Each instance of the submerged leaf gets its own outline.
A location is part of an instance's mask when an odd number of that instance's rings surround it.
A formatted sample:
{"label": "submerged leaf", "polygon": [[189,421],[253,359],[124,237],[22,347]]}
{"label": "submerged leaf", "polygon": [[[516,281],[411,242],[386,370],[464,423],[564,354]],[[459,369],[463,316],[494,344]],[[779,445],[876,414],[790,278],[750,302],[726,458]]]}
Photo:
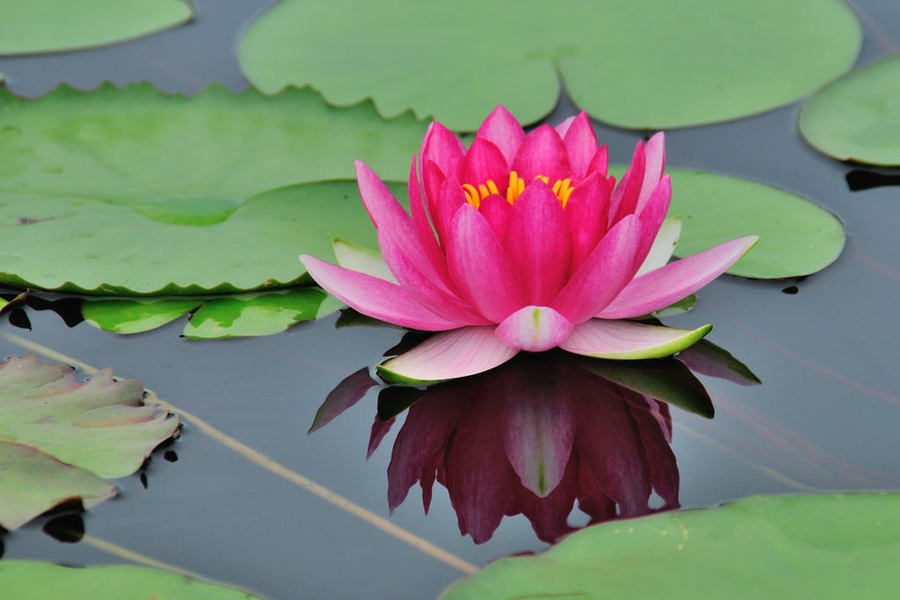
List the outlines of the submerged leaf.
{"label": "submerged leaf", "polygon": [[99,598],[151,598],[155,600],[261,600],[261,598],[239,589],[192,579],[179,574],[138,566],[126,565],[74,568],[43,562],[19,560],[4,560],[0,565],[0,588],[10,597],[19,600],[43,600],[49,598],[65,598],[69,600],[95,600]]}
{"label": "submerged leaf", "polygon": [[900,583],[900,576],[893,566],[900,558],[900,512],[897,508],[900,497],[895,493],[855,493],[800,496],[755,496],[715,509],[669,512],[627,521],[606,523],[576,532],[541,555],[503,558],[478,573],[453,585],[440,597],[444,600],[608,597],[637,598],[657,597],[662,589],[672,599],[761,597],[765,598],[891,598]]}
{"label": "submerged leaf", "polygon": [[[561,78],[574,103],[606,123],[633,128],[670,128],[727,120],[763,111],[797,100],[852,66],[861,43],[861,31],[853,10],[840,0],[729,2],[698,0],[686,4],[666,0],[529,2],[460,0],[452,3],[393,2],[386,3],[282,1],[270,7],[249,28],[238,49],[241,66],[248,78],[270,94],[291,84],[319,89],[328,102],[346,107],[371,97],[382,114],[390,117],[409,109],[422,116],[432,116],[454,130],[474,130],[494,105],[503,104],[525,124],[537,121],[552,110],[558,99]],[[326,59],[320,49],[330,49]]]}
{"label": "submerged leaf", "polygon": [[0,41],[0,55],[43,53],[94,47],[125,41],[160,31],[185,22],[193,17],[193,8],[188,0],[81,0],[74,2],[67,0],[30,0],[26,2],[5,2],[0,10],[0,20],[3,24],[4,33]]}

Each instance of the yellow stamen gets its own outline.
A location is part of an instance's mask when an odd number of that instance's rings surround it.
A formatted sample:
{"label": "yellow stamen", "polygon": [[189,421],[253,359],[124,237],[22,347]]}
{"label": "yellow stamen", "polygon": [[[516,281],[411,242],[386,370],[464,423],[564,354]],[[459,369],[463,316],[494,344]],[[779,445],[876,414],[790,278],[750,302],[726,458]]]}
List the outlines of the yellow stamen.
{"label": "yellow stamen", "polygon": [[499,190],[497,186],[493,181],[494,180],[487,180],[486,184],[491,194],[499,194]]}
{"label": "yellow stamen", "polygon": [[544,175],[538,175],[534,178],[543,181],[544,183],[549,185],[549,177]]}
{"label": "yellow stamen", "polygon": [[[462,185],[467,200],[474,208],[479,209],[481,201],[491,195],[500,195],[499,188],[493,180],[488,180],[484,183],[479,185],[467,184]],[[515,171],[509,171],[509,181],[506,191],[506,199],[512,205],[523,192],[526,186],[525,180],[521,179]],[[563,208],[565,208],[569,198],[574,190],[571,179],[566,178],[554,182],[551,188]],[[549,176],[539,175],[534,178],[550,185]]]}
{"label": "yellow stamen", "polygon": [[473,185],[469,184],[463,184],[463,189],[469,204],[478,209],[480,205],[480,196],[477,189]]}
{"label": "yellow stamen", "polygon": [[481,199],[485,198],[489,195],[489,191],[486,185],[485,184],[481,184],[477,187],[480,193],[480,197]]}

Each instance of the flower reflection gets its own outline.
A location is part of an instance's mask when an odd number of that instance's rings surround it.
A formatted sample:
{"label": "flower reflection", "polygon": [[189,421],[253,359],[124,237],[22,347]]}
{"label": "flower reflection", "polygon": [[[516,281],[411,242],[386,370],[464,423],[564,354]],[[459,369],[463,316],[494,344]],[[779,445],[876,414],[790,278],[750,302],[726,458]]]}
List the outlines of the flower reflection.
{"label": "flower reflection", "polygon": [[[681,361],[669,359],[628,363],[585,359],[557,351],[540,355],[522,354],[499,369],[471,377],[437,384],[423,390],[401,386],[384,387],[379,394],[379,416],[372,427],[369,454],[376,449],[399,413],[410,408],[394,442],[388,472],[388,502],[392,511],[405,500],[414,484],[420,483],[425,511],[429,509],[435,480],[447,489],[462,532],[480,544],[491,538],[504,516],[523,514],[530,521],[539,538],[551,543],[575,528],[568,521],[575,505],[594,523],[678,508],[679,473],[671,447],[672,427],[667,400],[706,416],[712,416],[712,404],[704,388]],[[316,429],[361,398],[374,383],[360,370],[340,384],[321,408],[312,429]]]}

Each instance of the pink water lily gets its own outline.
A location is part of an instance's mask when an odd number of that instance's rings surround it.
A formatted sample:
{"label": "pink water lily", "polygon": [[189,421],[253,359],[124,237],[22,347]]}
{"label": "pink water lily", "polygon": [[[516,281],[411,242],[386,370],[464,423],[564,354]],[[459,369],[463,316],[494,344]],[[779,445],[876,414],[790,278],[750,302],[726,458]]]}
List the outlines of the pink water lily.
{"label": "pink water lily", "polygon": [[383,261],[365,256],[365,252],[345,244],[342,263],[358,270],[336,266],[307,255],[299,257],[310,274],[322,288],[363,314],[408,328],[442,332],[416,348],[379,366],[379,373],[393,380],[436,380],[472,375],[504,363],[520,351],[538,352],[558,347],[577,354],[614,359],[654,358],[674,354],[702,338],[712,326],[683,330],[630,321],[683,299],[725,271],[757,241],[755,236],[739,238],[668,264],[679,227],[663,227],[672,191],[664,170],[664,138],[662,132],[636,147],[630,167],[618,183],[607,175],[607,149],[599,146],[585,112],[554,127],[543,125],[526,134],[513,116],[499,105],[482,125],[467,150],[452,132],[436,122],[429,127],[417,159],[414,155],[408,185],[410,213],[406,212],[379,178],[363,162],[355,163],[361,198],[375,226]]}

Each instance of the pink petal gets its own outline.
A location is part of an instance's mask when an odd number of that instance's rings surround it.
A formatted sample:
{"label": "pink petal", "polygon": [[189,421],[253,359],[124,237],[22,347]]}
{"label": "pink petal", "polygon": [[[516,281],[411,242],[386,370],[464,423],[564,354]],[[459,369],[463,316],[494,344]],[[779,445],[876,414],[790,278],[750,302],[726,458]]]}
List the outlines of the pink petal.
{"label": "pink petal", "polygon": [[422,163],[422,181],[425,194],[425,205],[433,222],[435,218],[434,212],[435,212],[434,206],[439,196],[442,185],[446,179],[445,175],[438,165],[431,160],[426,163]]}
{"label": "pink petal", "polygon": [[438,331],[452,329],[464,326],[465,322],[453,321],[437,315],[423,306],[398,285],[370,276],[327,263],[308,255],[301,255],[300,260],[312,278],[325,290],[359,312],[374,318],[405,327],[430,331]]}
{"label": "pink petal", "polygon": [[458,210],[448,231],[447,248],[447,264],[452,278],[460,291],[469,302],[481,315],[494,322],[499,322],[526,304],[524,291],[513,264],[486,218],[466,202]]}
{"label": "pink petal", "polygon": [[633,263],[636,250],[635,240],[640,232],[640,226],[634,215],[629,215],[620,221],[609,230],[550,305],[577,325],[590,318],[615,298],[632,278],[637,268]]}
{"label": "pink petal", "polygon": [[662,176],[665,164],[664,132],[659,132],[649,139],[644,149],[645,163],[645,169],[640,192],[636,207],[636,212],[640,213],[660,180]]}
{"label": "pink petal", "polygon": [[427,211],[420,194],[420,186],[416,175],[417,171],[416,158],[413,154],[408,184],[408,195],[413,223],[417,234],[428,257],[436,267],[441,264],[445,264],[444,258],[435,238],[435,232],[432,228],[427,215]]}
{"label": "pink petal", "polygon": [[[587,171],[586,175],[594,172],[598,172],[606,176],[608,167],[608,149],[606,145],[602,145],[598,150],[592,159]],[[615,181],[613,177],[609,184],[611,188],[615,186]]]}
{"label": "pink petal", "polygon": [[564,477],[574,442],[575,424],[568,403],[547,401],[554,396],[553,386],[535,389],[531,386],[523,386],[520,393],[508,398],[503,411],[503,441],[506,454],[513,469],[519,477],[523,486],[539,497],[544,498],[556,489]]}
{"label": "pink petal", "polygon": [[429,125],[420,152],[422,165],[427,165],[429,161],[434,162],[446,176],[451,176],[458,179],[459,171],[465,152],[465,148],[458,138],[439,122],[434,122]]}
{"label": "pink petal", "polygon": [[610,188],[604,175],[597,173],[593,173],[576,187],[569,198],[565,210],[572,238],[572,271],[577,270],[593,249],[606,231],[608,215]]}
{"label": "pink petal", "polygon": [[500,323],[495,332],[498,338],[511,347],[532,352],[541,352],[556,347],[567,338],[572,331],[574,326],[567,318],[552,308],[544,306],[526,306],[512,314]]}
{"label": "pink petal", "polygon": [[657,234],[649,251],[635,277],[637,277],[666,265],[671,258],[681,232],[681,218],[673,218],[668,220],[664,221]]}
{"label": "pink petal", "polygon": [[582,179],[587,173],[592,161],[598,150],[598,143],[592,126],[586,112],[582,111],[574,120],[564,135],[563,139],[572,173],[576,180]]}
{"label": "pink petal", "polygon": [[671,263],[637,278],[630,282],[610,304],[597,314],[598,318],[609,319],[629,318],[645,315],[670,305],[693,293],[717,277],[743,256],[758,240],[758,236],[746,236],[725,243]]}
{"label": "pink petal", "polygon": [[542,125],[527,134],[513,162],[512,170],[516,171],[519,177],[525,181],[526,185],[539,175],[549,177],[551,185],[557,180],[565,179],[570,176],[571,171],[565,147],[558,133],[550,125]]}
{"label": "pink petal", "polygon": [[476,138],[471,145],[463,161],[460,176],[460,182],[477,186],[491,180],[500,188],[500,193],[505,193],[509,178],[509,169],[505,158],[499,148],[488,140]]}
{"label": "pink petal", "polygon": [[449,235],[449,229],[454,217],[461,206],[467,203],[466,196],[459,182],[452,178],[443,179],[441,185],[430,206],[430,214],[445,254]]}
{"label": "pink petal", "polygon": [[508,220],[512,210],[512,206],[505,197],[499,195],[493,194],[482,200],[481,200],[479,210],[490,223],[498,239],[503,239],[505,234]]}
{"label": "pink petal", "polygon": [[475,139],[484,139],[494,144],[502,153],[506,161],[506,168],[508,172],[518,149],[525,137],[525,133],[517,120],[502,105],[498,105],[482,124],[476,134]]}
{"label": "pink petal", "polygon": [[695,343],[711,330],[712,325],[706,325],[694,330],[686,330],[621,320],[592,319],[576,326],[572,333],[560,346],[564,350],[577,354],[599,358],[619,359],[623,360],[657,358],[668,356],[688,347]]}
{"label": "pink petal", "polygon": [[495,336],[493,327],[465,327],[433,336],[414,348],[377,366],[378,374],[388,382],[414,383],[459,378],[487,371],[506,362],[518,353],[517,349],[510,347]]}
{"label": "pink petal", "polygon": [[610,226],[627,215],[634,213],[640,193],[645,165],[645,155],[643,149],[643,142],[639,141],[634,152],[631,164],[611,194],[610,207]]}
{"label": "pink petal", "polygon": [[512,207],[512,211],[507,223],[503,244],[524,286],[527,302],[531,304],[546,305],[553,299],[568,279],[571,259],[571,236],[567,219],[558,199],[543,181],[538,180],[530,183]]}
{"label": "pink petal", "polygon": [[560,137],[560,139],[564,137],[575,118],[575,116],[572,116],[565,119],[557,125],[555,127],[556,130]]}
{"label": "pink petal", "polygon": [[670,203],[672,192],[670,179],[667,174],[655,187],[642,212],[638,213],[642,229],[640,238],[637,242],[638,248],[635,259],[637,268],[644,262],[665,219]]}

